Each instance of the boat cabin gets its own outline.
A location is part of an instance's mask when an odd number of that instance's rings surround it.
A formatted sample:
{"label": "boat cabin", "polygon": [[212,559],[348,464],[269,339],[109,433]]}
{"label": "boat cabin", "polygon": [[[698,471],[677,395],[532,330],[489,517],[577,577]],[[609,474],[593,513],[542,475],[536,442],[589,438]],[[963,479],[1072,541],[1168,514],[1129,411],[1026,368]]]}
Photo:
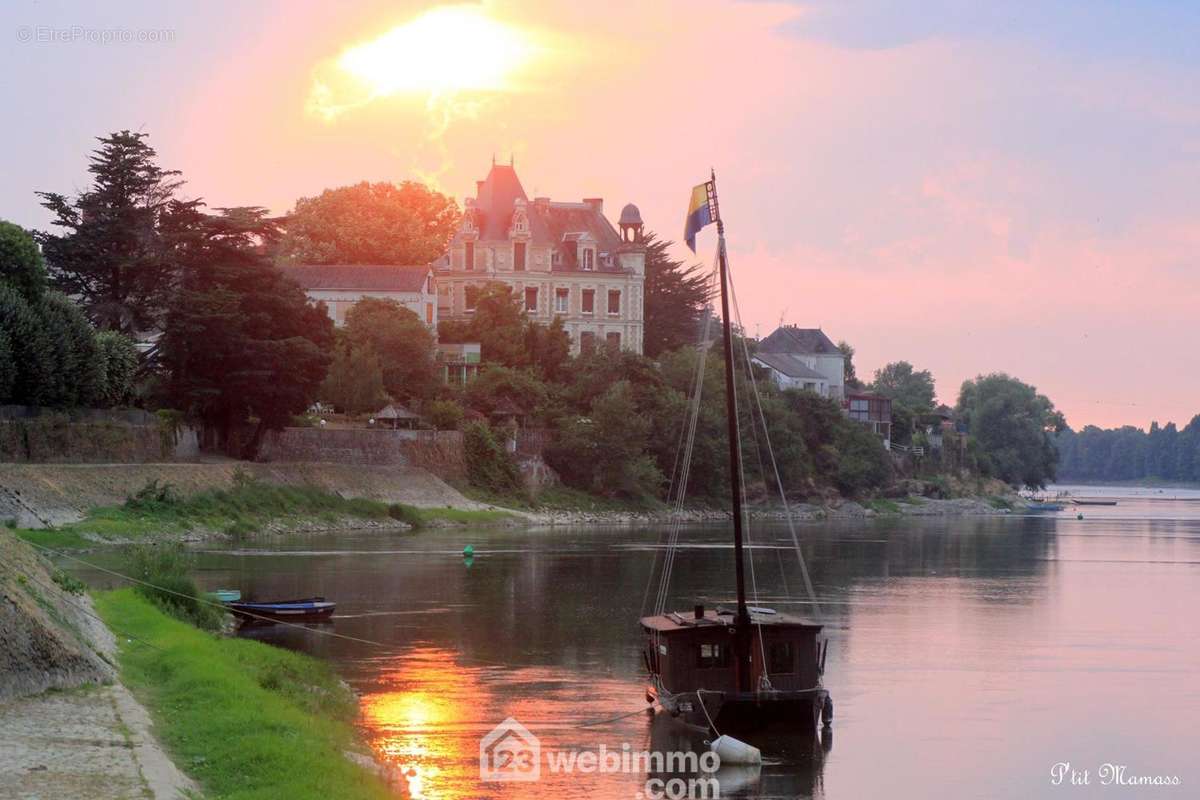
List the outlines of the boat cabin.
{"label": "boat cabin", "polygon": [[[723,609],[707,610],[698,605],[690,615],[677,612],[643,618],[641,624],[647,636],[645,659],[651,675],[658,678],[664,688],[673,693],[688,692],[703,689],[727,692],[736,691],[739,684],[734,655],[734,613]],[[822,654],[816,640],[823,626],[768,609],[751,608],[752,637],[751,644],[751,686],[758,687],[764,672],[774,690],[807,690],[819,686]]]}

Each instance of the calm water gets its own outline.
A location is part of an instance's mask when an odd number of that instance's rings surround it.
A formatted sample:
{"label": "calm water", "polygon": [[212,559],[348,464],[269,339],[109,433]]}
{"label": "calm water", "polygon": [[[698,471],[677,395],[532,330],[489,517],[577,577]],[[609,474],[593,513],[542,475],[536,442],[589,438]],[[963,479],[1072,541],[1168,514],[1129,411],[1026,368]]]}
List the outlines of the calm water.
{"label": "calm water", "polygon": [[[816,742],[760,740],[767,761],[761,769],[719,772],[722,796],[752,798],[1195,797],[1200,789],[1196,755],[1200,717],[1200,491],[1118,495],[1120,504],[1039,517],[878,521],[803,526],[800,530],[831,641],[825,683],[837,704],[833,731]],[[362,696],[364,732],[380,755],[410,771],[414,797],[452,800],[477,797],[632,798],[645,788],[646,774],[547,774],[536,784],[480,784],[479,738],[508,715],[522,721],[548,749],[675,749],[696,745],[673,722],[642,713],[589,728],[578,727],[644,707],[638,618],[657,539],[657,531],[588,529],[569,531],[434,531],[414,535],[330,536],[279,549],[207,551],[201,557],[204,585],[240,588],[246,596],[271,597],[323,594],[339,601],[337,621],[321,629],[389,644],[381,648],[275,627],[252,635],[330,659]],[[730,601],[732,577],[724,529],[690,529],[675,568],[674,607]],[[755,530],[754,560],[761,604],[810,614],[785,528]],[[1100,787],[1097,769],[1106,762],[1128,765],[1127,775],[1179,775],[1182,787]],[[1089,787],[1053,786],[1049,771],[1059,761],[1092,773]],[[468,542],[477,554],[469,567],[459,553]],[[1075,495],[1113,494],[1073,488]]]}

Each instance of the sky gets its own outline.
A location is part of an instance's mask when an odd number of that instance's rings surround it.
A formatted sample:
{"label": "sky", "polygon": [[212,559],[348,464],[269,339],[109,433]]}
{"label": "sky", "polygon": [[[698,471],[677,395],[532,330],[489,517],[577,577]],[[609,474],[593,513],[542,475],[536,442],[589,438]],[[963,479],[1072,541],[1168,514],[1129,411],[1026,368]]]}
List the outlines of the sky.
{"label": "sky", "polygon": [[[631,201],[658,235],[679,241],[690,188],[716,169],[742,318],[750,332],[765,335],[781,322],[821,329],[854,345],[860,377],[898,359],[934,373],[940,400],[953,404],[963,379],[1000,370],[1033,384],[1056,403],[1073,427],[1187,423],[1200,407],[1200,3],[892,1],[742,2],[699,0],[588,3],[502,0],[440,8],[429,2],[71,3],[11,0],[0,7],[0,81],[6,114],[0,129],[0,218],[43,229],[50,222],[34,191],[76,192],[87,186],[86,157],[97,136],[125,128],[147,132],[163,166],[183,171],[186,194],[220,206],[260,205],[284,214],[298,198],[362,180],[423,180],[463,202],[496,159],[512,159],[528,193],[568,200],[602,196],[610,219]],[[715,234],[701,234],[698,260],[711,263]]]}

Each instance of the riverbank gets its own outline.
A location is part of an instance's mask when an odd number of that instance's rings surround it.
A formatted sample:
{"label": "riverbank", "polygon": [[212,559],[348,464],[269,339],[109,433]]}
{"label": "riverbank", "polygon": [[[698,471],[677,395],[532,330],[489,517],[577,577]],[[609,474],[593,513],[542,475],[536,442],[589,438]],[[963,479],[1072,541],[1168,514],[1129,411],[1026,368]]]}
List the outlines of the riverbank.
{"label": "riverbank", "polygon": [[421,507],[358,497],[347,497],[310,485],[271,484],[247,472],[235,471],[228,488],[210,488],[186,495],[173,485],[153,479],[125,498],[121,504],[89,509],[81,518],[52,527],[14,529],[23,538],[39,545],[77,549],[99,544],[120,544],[163,540],[192,542],[216,539],[239,540],[254,535],[304,534],[330,530],[361,529],[396,532],[428,527],[474,524],[512,524],[518,516],[489,508]]}
{"label": "riverbank", "polygon": [[348,800],[394,798],[396,794],[379,775],[359,764],[370,755],[358,744],[352,723],[358,709],[354,695],[323,661],[253,641],[211,635],[170,617],[130,589],[100,594],[95,604],[106,622],[138,640],[123,636],[119,651],[120,677],[150,713],[164,746],[211,800],[230,797],[307,799],[344,798]]}
{"label": "riverbank", "polygon": [[[350,528],[395,532],[417,527],[464,525],[566,526],[571,525],[651,525],[675,522],[717,523],[729,521],[729,510],[697,504],[678,513],[661,503],[602,498],[559,487],[544,492],[534,504],[523,498],[488,497],[465,486],[453,487],[420,468],[307,463],[263,464],[220,462],[205,464],[84,465],[5,465],[0,468],[0,517],[21,528],[22,537],[47,546],[77,548],[154,539],[190,541],[258,535],[299,534]],[[968,516],[1017,512],[1026,503],[997,482],[963,484],[910,481],[895,488],[895,497],[854,501],[831,495],[790,506],[792,520],[814,521],[885,516]],[[751,518],[782,521],[789,517],[778,505],[749,506]]]}
{"label": "riverbank", "polygon": [[0,531],[0,676],[0,798],[63,798],[67,800],[124,800],[133,797],[174,800],[197,788],[176,768],[153,737],[148,713],[116,679],[116,639],[95,613],[92,602],[80,584],[54,569],[47,561],[5,531]]}

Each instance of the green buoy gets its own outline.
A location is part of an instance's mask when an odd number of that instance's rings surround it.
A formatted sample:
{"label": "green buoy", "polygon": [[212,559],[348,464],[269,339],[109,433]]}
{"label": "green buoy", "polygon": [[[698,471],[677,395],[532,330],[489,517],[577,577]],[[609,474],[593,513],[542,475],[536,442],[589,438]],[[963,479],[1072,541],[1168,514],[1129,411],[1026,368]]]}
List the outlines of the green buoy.
{"label": "green buoy", "polygon": [[1078,513],[1077,516],[1077,520],[1082,520],[1084,519],[1084,515],[1082,513]]}
{"label": "green buoy", "polygon": [[468,544],[463,549],[462,553],[465,558],[469,558],[473,556],[474,552],[472,545]]}

